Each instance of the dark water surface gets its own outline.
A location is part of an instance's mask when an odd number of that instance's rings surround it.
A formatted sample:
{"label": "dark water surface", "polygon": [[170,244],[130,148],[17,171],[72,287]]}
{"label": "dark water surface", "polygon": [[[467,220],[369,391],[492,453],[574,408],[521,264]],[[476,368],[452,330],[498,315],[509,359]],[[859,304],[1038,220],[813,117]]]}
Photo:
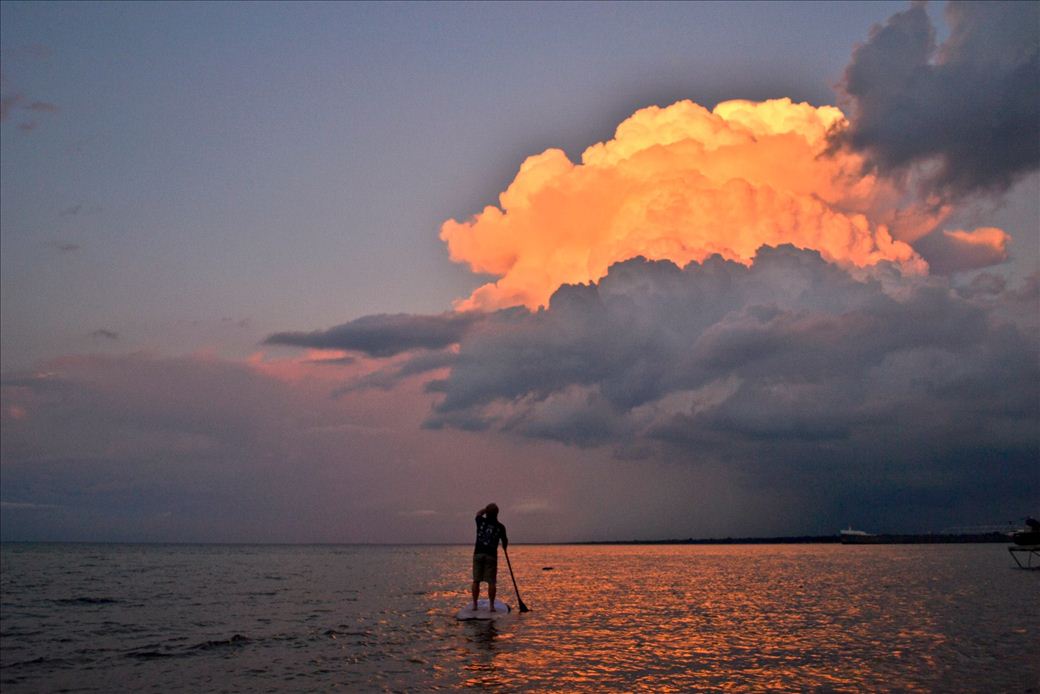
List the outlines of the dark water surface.
{"label": "dark water surface", "polygon": [[[523,599],[533,611],[491,624],[455,621],[453,614],[466,600],[471,549],[463,546],[211,546],[11,544],[0,547],[0,684],[5,694],[26,691],[157,691],[412,690],[475,688],[508,691],[807,691],[1040,691],[1040,572],[1017,570],[1003,545],[842,546],[838,545],[712,546],[515,546],[510,553]],[[516,605],[504,562],[500,562],[500,596]]]}

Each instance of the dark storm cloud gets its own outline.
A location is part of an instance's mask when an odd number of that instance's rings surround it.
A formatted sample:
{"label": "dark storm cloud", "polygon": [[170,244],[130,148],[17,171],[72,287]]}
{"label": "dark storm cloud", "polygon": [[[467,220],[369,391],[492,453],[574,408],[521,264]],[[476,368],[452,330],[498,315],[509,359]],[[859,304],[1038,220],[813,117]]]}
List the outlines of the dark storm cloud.
{"label": "dark storm cloud", "polygon": [[[504,321],[496,317],[473,329],[463,340],[450,376],[430,387],[444,396],[432,418],[450,424],[455,416],[483,418],[489,424],[525,431],[534,415],[542,431],[549,409],[565,419],[582,409],[585,430],[653,431],[664,422],[650,414],[663,400],[678,394],[701,401],[694,409],[698,422],[755,437],[802,435],[800,422],[844,416],[847,421],[822,426],[821,432],[841,432],[856,426],[860,416],[875,406],[866,387],[906,355],[936,352],[962,363],[961,368],[982,368],[976,348],[1018,334],[1016,326],[993,327],[984,308],[954,296],[939,283],[908,284],[889,294],[878,280],[859,281],[809,251],[763,248],[751,268],[714,258],[681,270],[670,263],[637,259],[615,265],[599,284],[561,287],[547,310]],[[1021,378],[1005,374],[998,386],[1022,384]],[[1036,368],[1026,369],[1026,384],[1036,386]],[[601,413],[594,428],[587,410]]]}
{"label": "dark storm cloud", "polygon": [[[984,273],[956,292],[942,277],[905,277],[893,266],[882,265],[860,277],[824,261],[817,252],[764,246],[751,267],[714,257],[681,269],[670,262],[638,258],[615,264],[599,283],[561,286],[544,311],[502,310],[468,326],[454,350],[421,353],[355,381],[345,389],[389,388],[410,374],[446,369],[425,388],[439,397],[425,424],[426,428],[497,432],[585,447],[609,446],[627,460],[680,460],[696,464],[722,464],[744,475],[750,488],[788,490],[838,520],[850,495],[893,502],[874,517],[912,528],[916,505],[944,498],[948,512],[980,517],[1003,513],[1001,504],[1023,505],[1040,493],[1035,461],[1040,444],[1040,340],[1037,280],[1013,288],[1001,277]],[[932,508],[922,522],[943,517],[943,508]]]}
{"label": "dark storm cloud", "polygon": [[855,50],[841,87],[853,103],[849,127],[838,136],[838,141],[864,153],[869,164],[885,175],[903,175],[920,164],[929,167],[920,172],[924,189],[950,198],[978,192],[1001,192],[1040,164],[1040,101],[1038,94],[1040,66],[1040,2],[956,2],[945,6],[951,36],[937,47],[935,32],[922,4],[892,16],[885,24],[874,28],[868,41]]}
{"label": "dark storm cloud", "polygon": [[119,333],[106,329],[98,329],[90,333],[90,337],[95,338],[115,341],[120,339]]}
{"label": "dark storm cloud", "polygon": [[[962,502],[972,484],[996,485],[1009,475],[1019,483],[1016,500],[1040,492],[1034,461],[1040,442],[1040,369],[1036,359],[1040,346],[1035,320],[1017,324],[999,316],[1037,315],[1036,293],[981,279],[974,290],[954,293],[940,279],[905,279],[882,268],[877,279],[856,279],[811,251],[763,248],[751,268],[716,258],[681,269],[670,263],[636,259],[618,264],[597,285],[561,287],[545,311],[492,317],[464,336],[449,374],[428,387],[442,396],[426,424],[432,428],[489,429],[583,446],[609,445],[621,452],[636,449],[695,462],[724,461],[746,471],[758,485],[788,486],[828,479],[836,485],[866,486],[873,495],[920,493],[945,495],[951,505]],[[821,491],[821,505],[834,499]]]}
{"label": "dark storm cloud", "polygon": [[438,315],[383,314],[366,316],[330,329],[310,332],[285,332],[273,334],[264,341],[268,344],[294,346],[321,349],[333,349],[362,352],[370,356],[387,357],[415,349],[440,349],[458,342],[466,331],[481,318],[481,314],[460,314],[447,313]]}

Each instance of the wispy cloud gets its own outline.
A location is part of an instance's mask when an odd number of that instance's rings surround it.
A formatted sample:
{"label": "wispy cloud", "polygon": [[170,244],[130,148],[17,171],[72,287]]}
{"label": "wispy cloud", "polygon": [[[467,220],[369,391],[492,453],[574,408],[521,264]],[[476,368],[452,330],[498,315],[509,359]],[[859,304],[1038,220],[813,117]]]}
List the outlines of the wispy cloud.
{"label": "wispy cloud", "polygon": [[8,119],[11,111],[23,98],[20,94],[14,93],[0,96],[0,121],[4,121]]}
{"label": "wispy cloud", "polygon": [[0,508],[15,510],[48,510],[61,508],[61,506],[53,504],[46,504],[30,502],[22,502],[0,501]]}
{"label": "wispy cloud", "polygon": [[54,113],[60,110],[56,105],[51,103],[42,101],[34,101],[24,106],[25,110],[47,113]]}
{"label": "wispy cloud", "polygon": [[[25,95],[18,91],[0,95],[0,122],[7,121],[16,110],[37,114],[53,114],[60,110],[58,106],[49,102],[36,100],[27,102]],[[31,119],[19,123],[17,127],[24,132],[28,132],[37,128],[39,124],[37,120]]]}

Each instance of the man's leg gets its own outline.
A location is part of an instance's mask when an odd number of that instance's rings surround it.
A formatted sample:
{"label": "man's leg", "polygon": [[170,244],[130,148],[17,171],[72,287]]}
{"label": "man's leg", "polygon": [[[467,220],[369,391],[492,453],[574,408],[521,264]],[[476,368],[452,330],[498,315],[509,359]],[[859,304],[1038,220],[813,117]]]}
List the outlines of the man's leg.
{"label": "man's leg", "polygon": [[479,596],[479,582],[475,580],[472,583],[472,587],[471,591],[472,595],[473,605],[472,609],[477,610],[477,603]]}
{"label": "man's leg", "polygon": [[488,581],[488,589],[490,610],[493,611],[495,610],[496,582],[494,581]]}

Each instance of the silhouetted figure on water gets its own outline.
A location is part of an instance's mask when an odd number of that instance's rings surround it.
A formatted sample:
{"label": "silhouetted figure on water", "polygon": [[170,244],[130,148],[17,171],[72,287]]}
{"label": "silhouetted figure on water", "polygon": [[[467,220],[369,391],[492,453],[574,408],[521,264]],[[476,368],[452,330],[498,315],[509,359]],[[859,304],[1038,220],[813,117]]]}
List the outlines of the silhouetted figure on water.
{"label": "silhouetted figure on water", "polygon": [[505,526],[498,521],[498,506],[494,503],[490,503],[476,514],[476,538],[473,559],[473,576],[472,589],[473,609],[477,610],[480,582],[486,582],[488,586],[489,609],[494,612],[495,606],[497,571],[497,550],[500,539],[504,552],[508,546],[508,539]]}

